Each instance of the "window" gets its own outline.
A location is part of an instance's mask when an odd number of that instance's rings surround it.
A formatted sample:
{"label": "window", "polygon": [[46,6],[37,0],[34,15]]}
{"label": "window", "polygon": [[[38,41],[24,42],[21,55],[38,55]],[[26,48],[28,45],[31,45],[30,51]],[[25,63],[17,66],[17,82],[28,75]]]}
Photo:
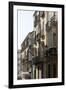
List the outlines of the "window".
{"label": "window", "polygon": [[53,41],[56,41],[56,33],[53,33]]}
{"label": "window", "polygon": [[37,24],[37,16],[35,16],[34,25],[35,28]]}
{"label": "window", "polygon": [[56,70],[56,64],[53,64],[53,78],[56,78],[57,75]]}
{"label": "window", "polygon": [[34,73],[34,79],[36,79],[36,68],[35,66]]}
{"label": "window", "polygon": [[56,39],[57,41],[56,37],[56,33],[53,33],[53,46],[56,46]]}
{"label": "window", "polygon": [[38,14],[37,19],[37,24],[40,20],[40,16]]}
{"label": "window", "polygon": [[44,15],[44,11],[40,11],[40,17],[44,18],[42,17],[46,16]]}
{"label": "window", "polygon": [[43,63],[41,66],[41,73],[43,79],[43,69],[44,71],[43,67]]}
{"label": "window", "polygon": [[50,64],[48,64],[48,78],[52,77],[51,76],[50,71]]}

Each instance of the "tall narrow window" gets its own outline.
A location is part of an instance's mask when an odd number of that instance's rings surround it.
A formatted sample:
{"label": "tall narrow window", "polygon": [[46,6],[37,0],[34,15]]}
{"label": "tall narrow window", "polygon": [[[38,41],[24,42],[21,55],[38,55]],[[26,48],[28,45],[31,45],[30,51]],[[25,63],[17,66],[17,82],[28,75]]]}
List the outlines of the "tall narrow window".
{"label": "tall narrow window", "polygon": [[53,64],[53,78],[56,78],[57,74],[56,71],[57,73],[56,68],[56,64]]}
{"label": "tall narrow window", "polygon": [[48,78],[52,77],[51,76],[50,71],[50,64],[48,64]]}
{"label": "tall narrow window", "polygon": [[35,66],[34,75],[34,79],[36,79],[36,68]]}
{"label": "tall narrow window", "polygon": [[56,37],[56,33],[53,33],[53,46],[56,46],[56,40],[57,42]]}
{"label": "tall narrow window", "polygon": [[43,64],[41,64],[41,76],[43,79]]}

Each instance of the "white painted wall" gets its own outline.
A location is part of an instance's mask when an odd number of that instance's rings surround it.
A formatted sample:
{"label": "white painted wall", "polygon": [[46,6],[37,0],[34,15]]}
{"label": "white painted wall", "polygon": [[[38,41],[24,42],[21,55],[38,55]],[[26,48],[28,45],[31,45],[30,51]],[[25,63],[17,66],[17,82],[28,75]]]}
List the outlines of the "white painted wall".
{"label": "white painted wall", "polygon": [[[0,90],[8,90],[7,86],[8,82],[8,23],[9,25],[8,20],[8,1],[10,0],[0,0]],[[39,2],[44,3],[49,3],[60,4],[64,4],[65,6],[65,10],[66,8],[66,0],[11,0],[14,1],[21,1],[28,2],[26,1],[32,2],[36,2],[41,3]],[[66,85],[62,86],[54,86],[50,87],[52,86],[48,87],[44,87],[30,88],[24,88],[22,89],[21,87],[21,90],[37,90],[35,89],[39,90],[37,89],[41,90],[39,89],[44,90],[44,89],[47,90],[66,90]],[[66,14],[66,9],[65,11],[65,16]],[[66,82],[66,77],[65,79],[65,84]],[[66,30],[65,33],[66,35]],[[66,60],[65,63],[66,64]],[[66,69],[66,65],[65,66]],[[17,90],[19,90],[18,88]],[[66,19],[65,20],[66,22]],[[66,36],[65,37],[66,39]],[[65,73],[66,75],[66,72]]]}

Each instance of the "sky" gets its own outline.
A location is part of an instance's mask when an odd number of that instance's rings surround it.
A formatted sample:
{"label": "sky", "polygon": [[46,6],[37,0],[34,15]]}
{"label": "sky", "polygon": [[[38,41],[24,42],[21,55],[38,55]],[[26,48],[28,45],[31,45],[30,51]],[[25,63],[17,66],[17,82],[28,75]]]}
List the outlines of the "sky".
{"label": "sky", "polygon": [[34,11],[30,11],[18,10],[18,25],[17,23],[18,27],[18,49],[21,49],[21,44],[24,40],[29,32],[33,31],[33,15]]}

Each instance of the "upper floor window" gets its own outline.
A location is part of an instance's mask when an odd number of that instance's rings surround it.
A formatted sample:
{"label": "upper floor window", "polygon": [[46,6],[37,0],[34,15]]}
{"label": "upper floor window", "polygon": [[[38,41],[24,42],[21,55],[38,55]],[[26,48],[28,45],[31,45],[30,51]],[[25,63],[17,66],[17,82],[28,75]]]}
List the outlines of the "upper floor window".
{"label": "upper floor window", "polygon": [[44,11],[40,11],[40,17],[44,17]]}
{"label": "upper floor window", "polygon": [[53,44],[55,47],[57,42],[55,41],[57,41],[56,34],[57,33],[53,33]]}
{"label": "upper floor window", "polygon": [[36,27],[37,23],[37,16],[35,16],[34,19],[34,27]]}
{"label": "upper floor window", "polygon": [[56,41],[56,33],[53,33],[53,41]]}

